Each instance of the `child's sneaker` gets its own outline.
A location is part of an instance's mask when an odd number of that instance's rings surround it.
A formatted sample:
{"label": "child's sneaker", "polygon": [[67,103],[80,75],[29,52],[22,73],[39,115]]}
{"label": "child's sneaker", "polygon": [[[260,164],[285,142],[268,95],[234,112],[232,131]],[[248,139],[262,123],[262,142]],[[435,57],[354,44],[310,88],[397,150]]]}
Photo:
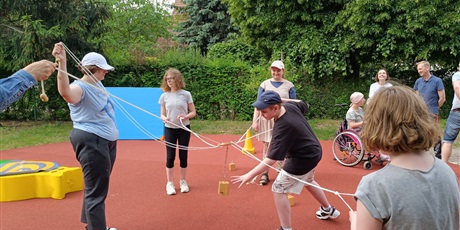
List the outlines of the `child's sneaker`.
{"label": "child's sneaker", "polygon": [[176,193],[175,188],[173,182],[168,182],[166,186],[167,195],[175,195]]}
{"label": "child's sneaker", "polygon": [[186,181],[184,180],[180,180],[179,183],[180,181],[180,185],[181,193],[185,193],[189,192],[189,188]]}
{"label": "child's sneaker", "polygon": [[339,211],[335,209],[336,208],[332,206],[331,205],[330,210],[326,211],[324,210],[322,206],[321,206],[319,210],[316,213],[316,217],[319,219],[325,220],[326,219],[334,219],[338,217],[339,217],[340,213]]}

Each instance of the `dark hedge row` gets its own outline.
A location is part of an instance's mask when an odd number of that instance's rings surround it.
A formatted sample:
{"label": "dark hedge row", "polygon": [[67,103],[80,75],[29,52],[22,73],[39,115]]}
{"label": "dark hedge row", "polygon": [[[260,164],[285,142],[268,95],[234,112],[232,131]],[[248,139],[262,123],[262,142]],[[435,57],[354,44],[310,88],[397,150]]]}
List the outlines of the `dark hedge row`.
{"label": "dark hedge row", "polygon": [[[105,86],[142,87],[159,87],[165,71],[171,67],[179,69],[183,74],[186,84],[186,89],[192,93],[197,111],[197,118],[205,120],[251,120],[253,112],[252,102],[256,99],[258,86],[264,80],[270,77],[269,64],[256,66],[241,61],[221,58],[211,59],[202,58],[199,54],[191,53],[176,52],[165,56],[160,59],[150,59],[146,65],[132,66],[117,66],[115,71],[110,73],[103,82]],[[333,77],[317,79],[304,75],[302,70],[298,68],[290,68],[286,62],[286,78],[295,84],[299,100],[304,100],[312,106],[308,118],[331,118],[335,119],[343,117],[345,111],[333,105],[340,103],[348,103],[350,94],[359,90],[367,96],[369,87],[372,82],[374,70],[370,70],[368,75],[359,79],[352,79],[344,77]],[[67,105],[58,94],[54,74],[45,85],[50,102],[44,103],[39,100],[40,90],[39,86],[26,92],[25,96],[0,115],[0,120],[70,120]],[[404,71],[392,74],[393,80],[412,86],[418,74],[414,71]],[[450,79],[446,73],[439,73],[443,77],[446,88],[447,100],[446,104],[442,109],[441,116],[445,119],[451,106],[452,96],[452,89]],[[73,73],[78,77],[82,76],[74,69],[69,69],[69,73]],[[157,99],[145,99],[157,104]],[[159,111],[151,111],[151,112],[159,115]]]}

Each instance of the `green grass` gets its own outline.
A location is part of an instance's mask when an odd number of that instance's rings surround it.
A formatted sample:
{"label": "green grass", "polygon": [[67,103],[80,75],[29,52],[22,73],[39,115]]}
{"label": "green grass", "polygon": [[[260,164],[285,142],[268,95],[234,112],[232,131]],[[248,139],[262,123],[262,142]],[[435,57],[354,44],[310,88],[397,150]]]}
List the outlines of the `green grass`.
{"label": "green grass", "polygon": [[0,133],[0,150],[4,150],[17,148],[21,147],[32,146],[60,142],[69,141],[69,132],[72,127],[72,122],[1,122]]}
{"label": "green grass", "polygon": [[[69,133],[72,128],[72,122],[0,122],[0,150],[5,150],[29,146],[33,146],[45,144],[69,141]],[[191,127],[194,132],[200,134],[238,134],[243,135],[251,125],[251,121],[214,121],[192,120]],[[340,124],[340,120],[322,119],[313,119],[309,121],[315,133],[320,140],[333,140],[337,128]],[[440,131],[444,130],[446,121],[441,119],[440,126]],[[460,145],[457,140],[457,142],[453,145],[457,147]]]}

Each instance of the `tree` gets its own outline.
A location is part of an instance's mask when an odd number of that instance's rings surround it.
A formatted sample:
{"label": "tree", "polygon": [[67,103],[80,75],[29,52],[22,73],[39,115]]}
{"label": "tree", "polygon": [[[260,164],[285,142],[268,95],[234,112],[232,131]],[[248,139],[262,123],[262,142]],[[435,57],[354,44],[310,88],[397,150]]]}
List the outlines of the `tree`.
{"label": "tree", "polygon": [[[99,37],[105,30],[104,21],[110,16],[106,6],[103,2],[88,0],[84,1],[74,0],[0,0],[0,40],[0,70],[12,72],[17,70],[34,61],[42,59],[53,60],[51,53],[55,42],[63,41],[77,58],[81,58],[86,53],[90,51],[101,52],[100,47],[88,41]],[[68,116],[67,105],[59,96],[57,90],[48,90],[47,94],[50,99],[48,103],[37,103],[39,90],[28,90],[22,99],[9,108],[7,112],[1,114],[7,117],[9,113],[14,114],[16,118],[33,119],[36,113],[42,118],[47,117],[53,119],[64,119]],[[48,80],[45,89],[56,89],[56,81]],[[68,73],[77,73],[76,69],[71,67],[77,64],[69,61]]]}
{"label": "tree", "polygon": [[129,1],[109,0],[105,0],[112,6],[110,9],[112,17],[105,22],[108,29],[96,42],[103,48],[105,52],[111,59],[114,64],[122,64],[141,63],[145,61],[145,57],[154,55],[159,47],[156,44],[158,39],[167,39],[171,37],[171,33],[167,30],[171,27],[171,16],[166,10],[165,5],[147,0],[133,0]]}
{"label": "tree", "polygon": [[385,0],[381,1],[365,0],[296,0],[292,1],[274,0],[222,0],[228,4],[230,14],[240,28],[242,35],[255,45],[265,51],[266,56],[270,57],[273,53],[281,52],[297,66],[305,68],[305,74],[312,78],[345,76],[358,78],[371,67],[373,71],[382,66],[397,66],[404,71],[410,68],[415,60],[428,59],[441,65],[455,62],[460,46],[460,38],[458,34],[460,30],[460,2],[453,0],[418,1],[408,0]]}
{"label": "tree", "polygon": [[230,17],[227,11],[227,5],[222,4],[220,0],[184,0],[185,7],[179,9],[180,13],[186,14],[187,18],[185,21],[179,23],[177,38],[179,42],[195,48],[199,49],[202,55],[206,55],[209,48],[213,45],[220,42],[228,40],[233,34],[238,32],[238,28],[233,25]]}
{"label": "tree", "polygon": [[402,69],[410,69],[417,61],[426,60],[435,63],[440,68],[450,68],[457,65],[460,46],[460,39],[459,35],[460,25],[460,2],[453,0],[417,1],[405,0],[401,1],[397,0],[376,1],[367,0],[363,1],[352,1],[338,16],[335,23],[335,27],[344,38],[341,48],[353,49],[356,54],[358,62],[365,63],[367,59],[375,63],[384,60],[398,66]]}
{"label": "tree", "polygon": [[0,3],[1,8],[0,13],[0,30],[2,38],[0,41],[0,68],[12,71],[20,68],[31,62],[51,56],[51,51],[55,42],[63,41],[67,46],[77,50],[77,54],[83,53],[89,50],[94,50],[94,47],[88,43],[88,39],[98,37],[104,30],[103,22],[109,15],[104,4],[99,2],[91,1],[63,0],[59,1],[53,0],[24,0],[20,1],[12,0],[1,0]]}

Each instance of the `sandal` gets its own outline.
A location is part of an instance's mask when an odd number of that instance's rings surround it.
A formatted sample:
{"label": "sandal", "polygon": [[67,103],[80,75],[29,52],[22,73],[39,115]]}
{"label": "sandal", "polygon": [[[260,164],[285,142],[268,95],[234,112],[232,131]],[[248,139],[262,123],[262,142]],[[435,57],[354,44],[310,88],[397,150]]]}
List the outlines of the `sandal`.
{"label": "sandal", "polygon": [[264,185],[268,184],[269,180],[268,173],[262,173],[259,181],[260,185]]}

